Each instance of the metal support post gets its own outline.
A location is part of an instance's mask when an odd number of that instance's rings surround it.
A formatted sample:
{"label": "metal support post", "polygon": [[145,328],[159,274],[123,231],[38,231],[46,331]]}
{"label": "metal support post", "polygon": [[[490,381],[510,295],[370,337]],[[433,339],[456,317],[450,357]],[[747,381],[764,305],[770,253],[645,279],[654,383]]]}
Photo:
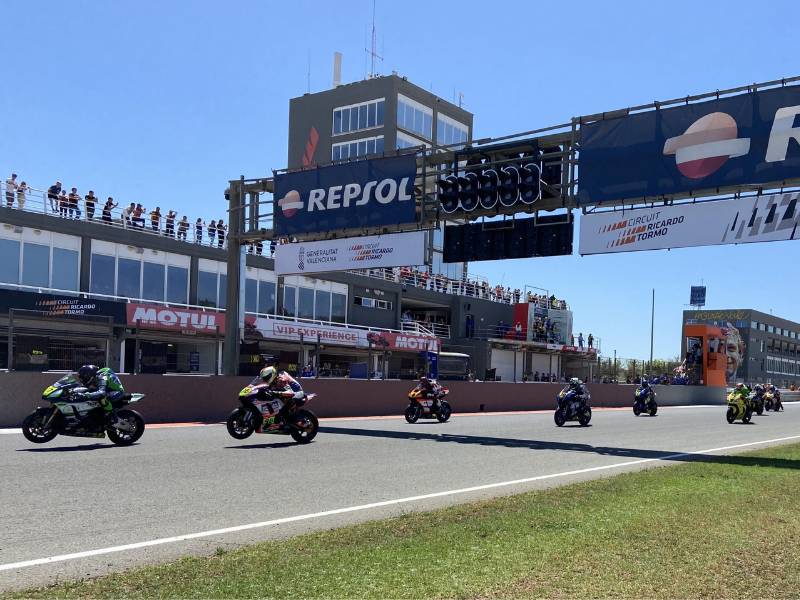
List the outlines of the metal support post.
{"label": "metal support post", "polygon": [[241,287],[240,258],[241,238],[244,218],[243,199],[243,190],[244,186],[243,177],[237,182],[231,182],[229,197],[229,226],[227,240],[227,275],[226,308],[225,320],[226,324],[223,354],[223,371],[225,375],[237,375],[239,366],[240,338],[239,324],[240,312],[239,296]]}
{"label": "metal support post", "polygon": [[9,308],[8,328],[7,351],[7,368],[10,373],[13,369],[13,331],[14,327],[13,316],[14,310]]}

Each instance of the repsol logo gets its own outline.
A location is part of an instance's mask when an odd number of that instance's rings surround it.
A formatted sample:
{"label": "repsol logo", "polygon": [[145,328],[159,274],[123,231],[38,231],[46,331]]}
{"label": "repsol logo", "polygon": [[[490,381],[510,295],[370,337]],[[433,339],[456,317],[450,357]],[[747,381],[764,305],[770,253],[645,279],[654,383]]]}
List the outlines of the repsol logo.
{"label": "repsol logo", "polygon": [[290,218],[296,215],[299,211],[304,209],[309,213],[333,210],[355,206],[365,206],[373,202],[382,205],[386,205],[395,202],[403,202],[412,200],[414,196],[408,191],[411,177],[404,177],[398,181],[390,178],[368,181],[363,186],[358,183],[351,183],[309,190],[307,199],[303,199],[299,191],[295,190],[288,191],[278,202],[284,216]]}

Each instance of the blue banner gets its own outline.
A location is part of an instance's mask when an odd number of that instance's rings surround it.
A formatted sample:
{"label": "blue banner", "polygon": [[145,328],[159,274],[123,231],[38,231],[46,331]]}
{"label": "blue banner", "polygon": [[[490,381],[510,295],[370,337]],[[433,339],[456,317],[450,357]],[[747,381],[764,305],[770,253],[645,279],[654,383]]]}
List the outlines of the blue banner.
{"label": "blue banner", "polygon": [[416,173],[416,159],[414,155],[401,156],[360,161],[277,175],[274,181],[274,208],[275,232],[279,235],[331,232],[339,230],[413,223],[417,220],[414,193],[414,181]]}
{"label": "blue banner", "polygon": [[786,180],[800,178],[800,86],[788,86],[665,109],[656,109],[619,118],[599,121],[582,126],[578,167],[578,202],[583,205],[626,199],[633,200],[745,184],[780,183]]}

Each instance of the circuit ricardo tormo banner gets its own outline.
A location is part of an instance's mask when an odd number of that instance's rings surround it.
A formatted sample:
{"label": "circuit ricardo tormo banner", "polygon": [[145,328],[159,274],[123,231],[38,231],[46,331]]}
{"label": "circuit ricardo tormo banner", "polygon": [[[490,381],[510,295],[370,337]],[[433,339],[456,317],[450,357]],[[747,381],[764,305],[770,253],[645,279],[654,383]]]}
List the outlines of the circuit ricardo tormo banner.
{"label": "circuit ricardo tormo banner", "polygon": [[412,266],[424,264],[425,242],[426,231],[413,232],[309,242],[282,244],[275,247],[275,271],[277,275],[312,273],[370,268],[401,266]]}
{"label": "circuit ricardo tormo banner", "polygon": [[580,254],[591,254],[758,242],[793,240],[799,237],[798,225],[800,218],[797,208],[798,192],[747,197],[736,199],[682,204],[680,205],[586,214],[582,216],[580,226]]}

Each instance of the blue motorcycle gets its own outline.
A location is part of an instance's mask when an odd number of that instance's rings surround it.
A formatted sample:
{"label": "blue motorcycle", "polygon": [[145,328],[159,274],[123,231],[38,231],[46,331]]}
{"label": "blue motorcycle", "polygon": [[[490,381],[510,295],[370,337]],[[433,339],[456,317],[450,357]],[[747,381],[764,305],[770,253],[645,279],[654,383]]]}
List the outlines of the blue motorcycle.
{"label": "blue motorcycle", "polygon": [[656,400],[656,392],[650,387],[645,387],[643,386],[636,389],[633,407],[633,411],[636,416],[646,412],[651,416],[655,416],[657,412],[658,408]]}
{"label": "blue motorcycle", "polygon": [[557,398],[557,406],[554,415],[555,424],[559,427],[563,426],[567,421],[578,421],[581,426],[588,426],[591,419],[592,413],[591,409],[589,405],[590,395],[587,391],[580,395],[569,387],[565,387],[559,394]]}

